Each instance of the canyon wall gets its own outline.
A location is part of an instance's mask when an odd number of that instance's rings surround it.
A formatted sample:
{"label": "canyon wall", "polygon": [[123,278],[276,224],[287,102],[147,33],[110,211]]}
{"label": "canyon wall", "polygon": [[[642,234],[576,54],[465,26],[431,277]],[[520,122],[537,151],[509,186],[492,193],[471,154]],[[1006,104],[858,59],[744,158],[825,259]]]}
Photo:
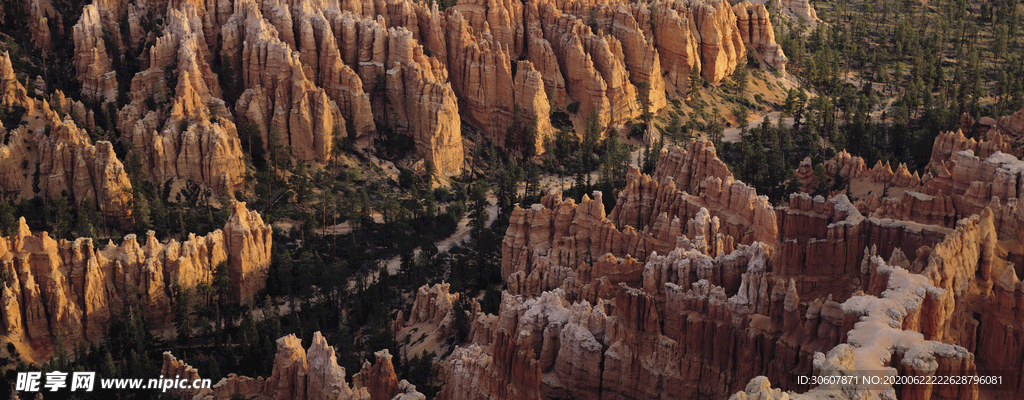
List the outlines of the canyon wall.
{"label": "canyon wall", "polygon": [[[27,199],[37,196],[47,199],[53,199],[65,193],[78,204],[90,199],[107,218],[127,221],[131,215],[131,184],[120,160],[115,156],[111,142],[99,141],[93,144],[87,129],[78,124],[89,124],[82,103],[68,101],[59,90],[47,99],[39,100],[29,97],[25,88],[15,78],[8,53],[0,53],[0,88],[6,93],[0,100],[0,105],[12,109],[20,108],[25,111],[19,126],[0,127],[5,142],[0,147],[0,165],[4,166],[0,179],[0,190],[13,198]],[[72,119],[73,112],[79,117],[78,123]],[[54,107],[62,111],[63,117]]]}
{"label": "canyon wall", "polygon": [[756,4],[748,2],[743,2],[732,6],[737,18],[737,22],[744,45],[753,48],[762,66],[769,67],[776,70],[784,72],[788,60],[780,47],[775,41],[774,32],[767,10],[763,4]]}
{"label": "canyon wall", "polygon": [[[365,362],[360,372],[352,376],[353,385],[346,382],[346,369],[338,365],[334,349],[319,332],[315,332],[309,350],[303,348],[299,339],[292,334],[276,340],[277,350],[270,376],[253,378],[230,374],[209,388],[182,390],[171,390],[175,395],[196,400],[226,400],[238,395],[248,399],[303,399],[316,400],[339,399],[363,400],[372,399],[425,400],[425,396],[417,391],[415,387],[404,380],[398,381],[392,362],[392,357],[386,349],[375,354],[376,360],[374,364]],[[200,379],[200,371],[177,359],[169,352],[164,352],[161,372],[163,376],[181,376],[190,380]]]}
{"label": "canyon wall", "polygon": [[112,316],[132,308],[146,313],[148,320],[159,326],[166,324],[171,312],[171,287],[176,284],[187,288],[212,279],[214,271],[223,263],[231,276],[232,301],[247,302],[264,287],[270,262],[271,229],[256,212],[247,210],[244,203],[234,203],[229,221],[223,229],[201,237],[191,235],[185,240],[160,243],[150,230],[143,244],[134,234],[127,235],[119,246],[111,242],[101,247],[88,238],[80,238],[73,241],[51,239],[45,231],[34,237],[22,217],[17,234],[0,239],[6,281],[2,293],[4,307],[0,312],[5,334],[13,341],[25,341],[35,348],[46,348],[57,334],[68,344],[101,342]]}
{"label": "canyon wall", "polygon": [[[862,158],[853,156],[844,151],[825,163],[825,170],[829,176],[851,182],[851,187],[856,192],[865,187],[874,189],[854,204],[865,215],[880,219],[888,218],[950,228],[954,228],[958,220],[978,213],[987,206],[1000,211],[1005,205],[1015,209],[1016,200],[1024,187],[1020,185],[1022,162],[1012,155],[1015,150],[1005,135],[997,130],[990,130],[985,133],[986,139],[967,138],[961,131],[941,133],[935,138],[929,163],[921,172],[911,172],[902,162],[894,172],[888,163],[878,162],[869,170]],[[805,160],[797,172],[807,188],[813,187],[815,178],[812,173],[810,160]]]}
{"label": "canyon wall", "polygon": [[82,84],[82,95],[98,102],[115,102],[118,94],[118,85],[117,78],[110,59],[104,38],[104,32],[106,28],[101,20],[101,7],[96,3],[86,5],[79,20],[73,27],[73,37],[76,49],[74,63],[78,79]]}
{"label": "canyon wall", "polygon": [[[448,369],[444,393],[452,398],[592,398],[819,398],[830,395],[853,400],[878,395],[906,398],[979,398],[980,385],[912,386],[860,385],[807,387],[796,380],[797,375],[844,375],[869,370],[885,375],[944,376],[1000,371],[1006,384],[993,389],[1020,390],[1019,366],[1024,357],[1018,331],[1024,293],[1018,261],[1024,248],[1024,215],[1017,206],[1015,183],[1020,161],[1008,154],[987,150],[986,161],[973,156],[973,149],[950,151],[951,146],[937,145],[935,157],[956,171],[947,182],[879,164],[868,170],[862,160],[842,154],[827,167],[837,174],[892,184],[903,198],[928,199],[927,188],[944,188],[967,215],[916,211],[910,220],[863,214],[844,194],[828,198],[793,193],[786,207],[775,207],[731,176],[708,143],[695,139],[687,148],[665,149],[652,176],[632,170],[612,212],[606,215],[598,193],[577,203],[553,190],[529,209],[515,208],[503,243],[502,272],[507,285],[497,316],[473,310],[472,334],[443,364]],[[420,314],[451,317],[441,301],[417,301]],[[987,195],[989,201],[972,212],[965,208]],[[482,368],[491,365],[517,365],[519,369]],[[979,143],[973,148],[990,149],[995,145]],[[949,134],[936,141],[953,142]]]}
{"label": "canyon wall", "polygon": [[175,179],[195,182],[210,188],[216,193],[233,193],[244,186],[245,164],[237,129],[230,115],[224,113],[225,107],[217,77],[210,65],[212,56],[207,49],[198,8],[185,3],[180,9],[169,9],[164,33],[147,52],[148,67],[135,75],[131,82],[130,102],[118,111],[118,128],[128,139],[145,166],[148,178],[153,182],[161,185],[168,180]]}
{"label": "canyon wall", "polygon": [[[592,116],[603,126],[627,124],[642,115],[638,94],[646,93],[653,113],[665,107],[669,92],[685,93],[690,71],[701,71],[706,79],[716,85],[746,61],[746,47],[755,52],[763,67],[784,70],[786,59],[777,45],[763,5],[731,6],[723,0],[659,1],[651,4],[568,0],[530,2],[463,0],[441,13],[437,6],[411,0],[343,2],[304,0],[174,1],[162,6],[97,0],[85,7],[73,30],[76,78],[82,83],[82,95],[98,104],[118,104],[116,124],[143,159],[150,179],[160,184],[169,179],[192,180],[219,192],[240,190],[244,175],[239,131],[256,129],[264,146],[281,145],[299,160],[320,164],[331,162],[344,139],[365,150],[373,146],[380,128],[413,137],[415,156],[430,161],[443,176],[463,171],[463,119],[501,147],[510,125],[536,123],[536,150],[554,131],[548,113],[574,105],[573,126],[581,133]],[[36,41],[47,43],[46,19],[56,15],[44,5],[33,6]],[[125,80],[121,57],[138,57],[141,71]]]}

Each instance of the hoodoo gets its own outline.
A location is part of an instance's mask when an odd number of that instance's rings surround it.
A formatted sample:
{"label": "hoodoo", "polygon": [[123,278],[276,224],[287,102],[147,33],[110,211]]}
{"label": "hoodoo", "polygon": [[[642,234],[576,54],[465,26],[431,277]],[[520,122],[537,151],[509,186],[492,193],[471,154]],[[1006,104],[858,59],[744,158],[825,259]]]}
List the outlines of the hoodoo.
{"label": "hoodoo", "polygon": [[[0,3],[0,369],[13,398],[126,396],[112,387],[160,381],[128,396],[203,400],[338,399],[427,400],[823,399],[1010,400],[1024,393],[1024,48],[1019,32],[1024,8],[1018,1],[592,0],[5,0]],[[95,372],[99,386],[88,390],[59,381],[66,371]]]}

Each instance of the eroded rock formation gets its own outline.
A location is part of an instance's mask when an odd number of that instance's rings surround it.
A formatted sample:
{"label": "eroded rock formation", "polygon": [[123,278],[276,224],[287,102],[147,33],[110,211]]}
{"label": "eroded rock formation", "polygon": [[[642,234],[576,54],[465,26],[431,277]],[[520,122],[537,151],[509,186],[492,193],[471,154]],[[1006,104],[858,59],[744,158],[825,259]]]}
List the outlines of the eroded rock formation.
{"label": "eroded rock formation", "polygon": [[[375,0],[336,3],[306,0],[171,2],[165,8],[147,4],[97,0],[87,6],[73,29],[76,73],[83,95],[101,104],[128,100],[118,113],[117,123],[143,158],[151,179],[160,183],[170,179],[193,180],[218,191],[237,191],[244,175],[242,164],[210,161],[242,159],[237,146],[239,131],[253,124],[264,146],[283,145],[298,159],[323,165],[335,157],[335,147],[347,139],[362,149],[372,146],[380,126],[413,137],[417,156],[433,163],[441,174],[454,175],[463,169],[461,120],[465,119],[500,146],[519,106],[523,121],[536,120],[537,144],[552,133],[548,112],[579,104],[572,121],[580,133],[592,116],[603,126],[629,123],[643,112],[636,96],[646,92],[652,113],[666,106],[666,90],[685,93],[690,71],[700,71],[716,85],[744,62],[747,45],[755,51],[764,66],[784,70],[786,59],[777,45],[763,5],[731,6],[722,0],[660,1],[651,4],[568,0],[532,2],[465,0],[441,13],[436,5],[406,0]],[[31,1],[38,42],[47,42],[46,19],[56,15],[43,2]],[[113,57],[133,57],[137,51],[142,70],[128,84]],[[188,161],[198,158],[205,160],[199,168]]]}
{"label": "eroded rock formation", "polygon": [[[3,107],[19,108],[25,111],[20,126],[0,127],[5,137],[5,144],[0,145],[0,165],[4,166],[0,179],[0,190],[12,197],[26,199],[39,196],[50,200],[65,193],[78,204],[90,199],[107,218],[125,221],[131,216],[131,184],[120,160],[115,156],[111,142],[100,141],[93,145],[87,130],[79,127],[77,123],[87,124],[83,103],[68,101],[59,90],[48,99],[38,100],[28,97],[25,89],[14,77],[7,52],[0,54],[0,87],[6,94],[0,100]],[[64,117],[50,106],[64,110]],[[78,123],[73,120],[72,115],[78,115]],[[34,182],[33,176],[38,176],[38,181]]]}
{"label": "eroded rock formation", "polygon": [[127,235],[120,245],[109,243],[101,248],[86,237],[72,241],[51,239],[45,231],[34,237],[22,217],[17,234],[0,239],[0,253],[4,254],[3,268],[10,277],[3,291],[2,319],[6,334],[14,340],[23,340],[35,346],[46,346],[58,333],[66,343],[97,343],[102,340],[112,314],[125,312],[136,303],[157,327],[165,324],[170,313],[172,284],[190,287],[204,281],[211,281],[216,268],[224,262],[232,276],[234,301],[245,302],[264,287],[270,260],[271,240],[270,226],[256,213],[246,209],[244,203],[234,203],[231,218],[224,228],[201,237],[190,235],[187,240],[160,243],[150,230],[143,244],[134,234]]}
{"label": "eroded rock formation", "polygon": [[808,0],[781,0],[780,5],[792,15],[803,22],[811,24],[816,23],[818,20],[816,12]]}
{"label": "eroded rock formation", "polygon": [[[248,399],[298,399],[321,400],[333,399],[352,400],[381,399],[425,400],[425,396],[416,391],[415,387],[404,380],[398,381],[391,360],[391,356],[386,349],[376,353],[375,364],[366,363],[361,372],[352,376],[353,384],[346,382],[346,369],[338,365],[334,350],[319,332],[315,332],[309,349],[303,349],[300,340],[292,334],[276,340],[277,350],[270,377],[252,378],[230,374],[209,388],[172,391],[184,397],[199,400],[226,400],[238,395]],[[161,373],[167,376],[189,377],[190,381],[199,378],[201,372],[178,360],[170,352],[164,352]]]}
{"label": "eroded rock formation", "polygon": [[[874,183],[885,182],[901,190],[895,197],[883,197],[877,215],[864,215],[844,194],[828,198],[793,193],[786,207],[775,208],[729,174],[707,142],[695,141],[686,149],[665,150],[652,177],[632,170],[615,208],[607,217],[600,202],[585,197],[579,205],[552,192],[531,208],[514,210],[504,243],[502,271],[508,287],[497,315],[476,314],[469,339],[451,357],[444,393],[453,398],[505,398],[509,396],[553,398],[825,398],[863,399],[875,396],[978,399],[978,384],[923,387],[877,385],[802,387],[797,375],[845,375],[868,370],[890,375],[970,375],[982,370],[1014,370],[1024,357],[1016,330],[1023,290],[1018,266],[1024,254],[1024,214],[1017,205],[1020,160],[999,151],[996,144],[976,142],[966,149],[949,134],[938,138],[932,167],[960,171],[943,180],[880,164],[868,170],[862,160],[842,154],[827,167],[831,172]],[[519,365],[519,369],[481,368],[500,359]],[[1014,376],[1001,389],[1017,391],[1021,381]],[[941,203],[929,190],[951,193]],[[987,152],[987,159],[973,156],[974,149]]]}
{"label": "eroded rock formation", "polygon": [[781,47],[775,42],[774,31],[766,9],[763,4],[756,4],[744,2],[732,6],[737,17],[737,23],[739,27],[740,35],[745,45],[754,49],[762,65],[784,72],[788,60],[782,51]]}
{"label": "eroded rock formation", "polygon": [[1018,157],[1022,156],[1022,151],[1019,146],[1024,140],[1024,108],[1010,115],[999,118],[995,126],[996,130],[1008,136],[1009,136],[1010,142],[1017,144],[1017,149],[1015,153]]}
{"label": "eroded rock formation", "polygon": [[[224,29],[225,48],[241,47],[239,55],[231,54],[233,63],[238,56],[242,84],[245,89],[235,107],[236,113],[248,123],[253,123],[260,127],[264,144],[278,143],[283,146],[290,146],[292,155],[300,159],[324,163],[331,159],[335,127],[343,134],[346,125],[336,103],[328,97],[326,91],[313,82],[317,75],[318,58],[310,59],[302,54],[316,54],[314,49],[299,53],[290,31],[280,38],[278,29],[263,17],[257,5],[252,1],[239,3],[235,14]],[[304,46],[309,46],[304,36],[313,34],[310,22],[306,20],[302,37]],[[320,36],[333,38],[327,31]],[[327,29],[326,21],[322,21],[322,28]],[[312,66],[306,65],[303,61],[312,62]]]}
{"label": "eroded rock formation", "polygon": [[103,33],[105,28],[101,19],[101,11],[97,3],[85,5],[80,20],[73,26],[73,36],[76,50],[74,63],[77,73],[77,77],[82,84],[82,94],[99,102],[115,102],[118,94],[118,84],[116,75],[109,58]]}

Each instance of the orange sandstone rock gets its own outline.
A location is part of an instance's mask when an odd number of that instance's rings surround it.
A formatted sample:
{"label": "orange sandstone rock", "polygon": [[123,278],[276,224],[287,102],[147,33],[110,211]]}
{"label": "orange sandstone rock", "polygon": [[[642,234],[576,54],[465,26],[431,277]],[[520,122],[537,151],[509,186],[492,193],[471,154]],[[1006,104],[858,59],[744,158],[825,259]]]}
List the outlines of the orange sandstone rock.
{"label": "orange sandstone rock", "polygon": [[[159,243],[151,231],[141,245],[135,235],[127,235],[120,247],[110,243],[102,248],[95,248],[90,238],[54,241],[44,232],[39,236],[32,236],[23,219],[18,233],[8,238],[0,238],[0,248],[9,255],[2,266],[12,277],[9,288],[3,296],[5,333],[38,344],[44,343],[60,332],[67,343],[94,342],[100,341],[112,313],[143,312],[158,326],[166,323],[171,304],[170,287],[176,283],[186,287],[211,280],[215,269],[223,261],[238,283],[237,301],[246,302],[264,285],[266,271],[269,266],[270,237],[269,228],[256,213],[246,210],[243,203],[235,203],[232,218],[223,231],[217,230],[204,237],[191,236],[181,243],[173,240],[165,244]],[[128,310],[129,298],[139,298],[143,310]]]}

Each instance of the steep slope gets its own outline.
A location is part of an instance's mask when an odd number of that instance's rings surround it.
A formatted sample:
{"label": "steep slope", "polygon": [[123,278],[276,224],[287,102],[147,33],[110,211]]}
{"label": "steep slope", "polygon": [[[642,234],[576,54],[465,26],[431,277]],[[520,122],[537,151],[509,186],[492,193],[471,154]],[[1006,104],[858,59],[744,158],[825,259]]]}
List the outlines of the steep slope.
{"label": "steep slope", "polygon": [[[462,118],[502,147],[518,106],[524,121],[536,120],[538,144],[554,132],[546,113],[578,104],[572,123],[581,133],[592,114],[602,126],[628,124],[640,115],[638,84],[646,87],[652,113],[663,108],[672,92],[685,94],[690,71],[702,71],[707,80],[716,85],[744,61],[745,45],[757,52],[763,67],[784,70],[786,59],[776,43],[763,6],[730,6],[722,1],[660,1],[652,4],[576,1],[546,1],[532,2],[465,0],[441,13],[436,6],[410,0],[342,2],[298,0],[171,2],[165,7],[114,1],[96,0],[87,6],[74,28],[76,74],[85,97],[102,104],[128,99],[117,114],[117,125],[145,161],[149,178],[159,184],[169,179],[192,180],[219,192],[240,190],[244,173],[237,132],[252,123],[265,147],[280,145],[299,160],[325,165],[335,157],[335,148],[346,138],[363,150],[373,147],[380,128],[413,137],[416,157],[431,161],[442,175],[455,175],[463,169]],[[138,56],[143,69],[127,84],[118,65],[112,57],[131,56],[137,47],[145,50]],[[519,60],[533,63],[519,78]],[[40,5],[40,21],[53,14]],[[44,30],[39,30],[38,41],[45,42]]]}
{"label": "steep slope", "polygon": [[[0,98],[0,105],[10,110],[20,109],[25,112],[18,126],[0,127],[5,139],[0,148],[0,165],[6,166],[0,177],[0,189],[16,198],[26,199],[38,196],[49,200],[65,193],[78,204],[90,199],[107,218],[125,221],[131,216],[131,184],[122,164],[115,155],[110,142],[100,141],[93,145],[88,133],[71,118],[73,112],[80,117],[79,123],[88,123],[82,102],[69,102],[59,90],[48,99],[39,100],[28,97],[26,89],[15,78],[8,53],[0,53],[0,87],[6,94]],[[63,116],[51,107],[51,103],[63,112]]]}
{"label": "steep slope", "polygon": [[[544,398],[792,398],[865,398],[873,393],[902,398],[977,398],[981,387],[975,383],[948,386],[834,385],[803,387],[795,377],[814,374],[839,376],[868,370],[886,374],[940,376],[1014,369],[1024,358],[1017,336],[1020,299],[1024,291],[1016,265],[1021,260],[1024,217],[1014,198],[1004,204],[997,199],[1019,190],[998,183],[1022,170],[1018,159],[992,150],[983,164],[969,149],[948,155],[956,135],[939,136],[933,155],[938,164],[970,169],[953,179],[921,178],[880,165],[870,171],[850,156],[839,157],[830,169],[911,188],[946,187],[964,217],[950,227],[928,221],[898,220],[862,215],[844,194],[828,199],[793,193],[787,206],[776,208],[733,179],[707,142],[693,141],[687,149],[664,150],[652,177],[632,171],[611,215],[606,217],[600,200],[564,201],[555,190],[529,209],[515,209],[503,245],[502,273],[508,287],[496,316],[476,311],[469,340],[448,359],[447,398]],[[998,390],[1019,390],[1020,381],[1010,374]],[[992,149],[993,144],[975,141],[975,149]],[[452,318],[438,307],[434,320]],[[518,368],[495,368],[499,359]],[[971,209],[982,197],[991,201]],[[978,337],[997,337],[996,344]],[[771,388],[773,382],[790,392]]]}

